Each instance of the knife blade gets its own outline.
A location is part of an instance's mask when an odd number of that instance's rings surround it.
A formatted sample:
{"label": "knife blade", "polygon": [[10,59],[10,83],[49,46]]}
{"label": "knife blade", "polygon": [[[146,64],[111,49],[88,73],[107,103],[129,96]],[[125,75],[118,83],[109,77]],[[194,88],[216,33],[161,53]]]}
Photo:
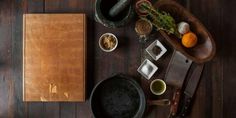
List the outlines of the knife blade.
{"label": "knife blade", "polygon": [[197,65],[197,66],[194,70],[189,79],[185,89],[184,88],[184,93],[182,97],[181,106],[179,116],[181,117],[185,117],[190,110],[190,107],[192,103],[192,99],[197,89],[197,87],[199,83],[204,66],[204,64],[199,64],[201,65]]}
{"label": "knife blade", "polygon": [[178,89],[181,89],[185,79],[187,73],[192,63],[192,60],[190,60],[186,57],[180,52],[175,50],[172,57],[168,67],[167,72],[165,77],[165,81],[167,84],[168,85],[172,86]]}
{"label": "knife blade", "polygon": [[178,111],[179,103],[181,92],[182,87],[187,74],[190,67],[192,63],[192,60],[190,60],[181,53],[180,52],[175,50],[173,54],[167,70],[167,72],[165,77],[165,81],[167,84],[168,85],[172,86],[176,89],[173,96],[170,111],[169,118],[170,118],[176,115],[177,111]]}

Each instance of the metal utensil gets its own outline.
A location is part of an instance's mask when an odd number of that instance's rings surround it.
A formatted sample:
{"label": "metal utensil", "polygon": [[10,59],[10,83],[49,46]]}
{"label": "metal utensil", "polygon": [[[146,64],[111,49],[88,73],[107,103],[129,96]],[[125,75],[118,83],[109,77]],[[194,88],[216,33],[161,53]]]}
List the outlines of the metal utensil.
{"label": "metal utensil", "polygon": [[191,107],[193,97],[197,89],[197,87],[199,83],[201,76],[202,70],[203,72],[204,64],[199,64],[201,65],[197,65],[197,67],[196,67],[191,75],[191,76],[188,81],[186,88],[184,89],[184,93],[182,99],[180,113],[179,113],[181,117],[183,117],[187,115],[187,114],[190,110],[190,105]]}
{"label": "metal utensil", "polygon": [[167,84],[168,85],[172,86],[176,89],[174,93],[170,110],[170,115],[169,117],[176,115],[176,114],[178,110],[179,103],[181,92],[182,87],[188,71],[192,63],[192,60],[191,60],[186,57],[181,53],[180,52],[175,50],[172,57],[168,67],[166,77],[165,75],[165,80]]}
{"label": "metal utensil", "polygon": [[180,52],[175,50],[172,57],[168,67],[167,72],[165,78],[165,80],[167,84],[168,85],[172,86],[176,88],[181,88],[185,79],[187,73],[192,63],[192,60],[191,60],[186,57],[181,53]]}

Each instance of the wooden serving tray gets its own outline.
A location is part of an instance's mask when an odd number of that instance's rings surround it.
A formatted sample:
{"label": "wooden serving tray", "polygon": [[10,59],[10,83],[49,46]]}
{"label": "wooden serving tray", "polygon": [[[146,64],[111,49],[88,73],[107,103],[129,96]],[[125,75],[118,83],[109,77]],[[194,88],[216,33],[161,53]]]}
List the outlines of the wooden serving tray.
{"label": "wooden serving tray", "polygon": [[85,72],[86,68],[86,20],[84,14],[24,14],[23,17],[23,101],[41,101],[45,102],[50,101],[85,101],[85,80],[86,76]]}
{"label": "wooden serving tray", "polygon": [[181,40],[172,35],[166,35],[168,34],[163,31],[160,31],[160,32],[173,47],[179,51],[184,55],[190,59],[197,63],[202,63],[210,60],[214,57],[216,50],[215,42],[214,41],[211,35],[208,31],[197,18],[193,16],[189,11],[173,0],[163,0],[159,2],[157,2],[154,6],[154,7],[167,12],[170,13],[171,16],[173,16],[176,22],[177,23],[183,21],[189,22],[191,31],[195,33],[197,35],[198,39],[198,43],[195,47],[191,48],[186,48],[182,46],[181,41]]}

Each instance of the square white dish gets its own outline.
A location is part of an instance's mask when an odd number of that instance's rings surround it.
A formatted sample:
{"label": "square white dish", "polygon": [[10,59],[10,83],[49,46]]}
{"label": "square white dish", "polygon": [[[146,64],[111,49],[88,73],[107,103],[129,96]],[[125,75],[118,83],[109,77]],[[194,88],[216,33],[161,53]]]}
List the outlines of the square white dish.
{"label": "square white dish", "polygon": [[[146,50],[151,57],[155,60],[156,60],[156,61],[164,55],[167,51],[167,50],[162,44],[159,40],[156,40],[146,48]],[[161,49],[161,51],[158,55],[154,54],[153,49],[156,45],[157,46]]]}
{"label": "square white dish", "polygon": [[145,59],[142,64],[141,64],[137,70],[139,73],[147,79],[149,80],[154,74],[158,69],[158,67],[149,60],[147,59]]}

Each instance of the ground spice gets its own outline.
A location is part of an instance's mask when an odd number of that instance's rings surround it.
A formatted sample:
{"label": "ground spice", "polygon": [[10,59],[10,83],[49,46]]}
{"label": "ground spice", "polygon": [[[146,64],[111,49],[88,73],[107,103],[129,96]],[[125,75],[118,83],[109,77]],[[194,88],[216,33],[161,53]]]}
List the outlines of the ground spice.
{"label": "ground spice", "polygon": [[104,36],[102,39],[102,45],[105,49],[109,50],[115,47],[116,41],[114,37],[110,35],[106,35],[108,36]]}
{"label": "ground spice", "polygon": [[155,55],[156,55],[160,54],[161,50],[161,48],[157,46],[154,46],[152,50]]}
{"label": "ground spice", "polygon": [[152,29],[152,24],[147,21],[140,19],[136,22],[135,27],[135,31],[140,35],[147,35],[151,33]]}

